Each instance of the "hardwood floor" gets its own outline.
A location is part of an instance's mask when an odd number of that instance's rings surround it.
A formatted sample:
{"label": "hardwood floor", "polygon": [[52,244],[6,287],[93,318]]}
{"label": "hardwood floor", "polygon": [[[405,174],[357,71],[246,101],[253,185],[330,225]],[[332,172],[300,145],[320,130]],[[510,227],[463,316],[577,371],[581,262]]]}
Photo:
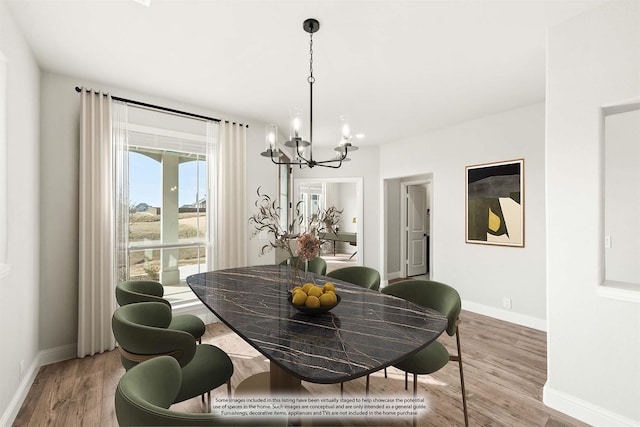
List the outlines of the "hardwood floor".
{"label": "hardwood floor", "polygon": [[[460,331],[470,426],[585,426],[585,424],[544,406],[542,402],[542,388],[546,380],[546,333],[540,332],[469,312],[463,312]],[[115,386],[124,371],[117,350],[92,357],[70,360],[42,367],[37,376],[13,425],[22,426],[117,426],[113,402]],[[464,424],[457,363],[451,362],[433,376],[419,376],[418,394],[426,397],[429,409],[418,418],[417,426],[456,426]],[[214,344],[227,351],[234,362],[235,370],[232,380],[233,387],[252,374],[268,370],[268,361],[221,323],[208,325],[203,342]],[[412,396],[411,377],[408,391],[404,391],[404,374],[393,368],[388,368],[389,378],[385,379],[382,370],[371,376],[370,396]],[[411,426],[411,419],[391,418],[382,419],[367,418],[363,420],[343,420],[342,425]],[[339,395],[339,385],[323,385],[303,382],[304,387],[313,395]],[[345,396],[364,396],[365,378],[345,383]],[[204,412],[203,404],[197,398],[171,406],[178,411]],[[455,354],[455,340],[446,334],[439,339]],[[214,397],[226,397],[226,387],[221,387],[213,392]],[[312,425],[331,425],[314,421]]]}

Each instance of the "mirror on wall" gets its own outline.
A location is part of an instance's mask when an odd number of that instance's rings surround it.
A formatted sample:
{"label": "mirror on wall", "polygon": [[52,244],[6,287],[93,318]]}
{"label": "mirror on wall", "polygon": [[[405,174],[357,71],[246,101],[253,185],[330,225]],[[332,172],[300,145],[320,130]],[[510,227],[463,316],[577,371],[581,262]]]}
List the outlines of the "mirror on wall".
{"label": "mirror on wall", "polygon": [[320,238],[326,242],[322,249],[322,256],[327,261],[328,271],[351,265],[362,265],[364,253],[363,237],[364,221],[363,198],[363,178],[309,178],[309,179],[294,179],[294,205],[301,201],[300,207],[304,220],[300,231],[306,231],[306,227],[316,219],[318,212],[331,207],[341,210],[340,220],[335,224],[333,231],[324,233]]}
{"label": "mirror on wall", "polygon": [[604,127],[603,137],[604,215],[604,285],[640,289],[640,102],[632,102],[609,107],[603,109]]}

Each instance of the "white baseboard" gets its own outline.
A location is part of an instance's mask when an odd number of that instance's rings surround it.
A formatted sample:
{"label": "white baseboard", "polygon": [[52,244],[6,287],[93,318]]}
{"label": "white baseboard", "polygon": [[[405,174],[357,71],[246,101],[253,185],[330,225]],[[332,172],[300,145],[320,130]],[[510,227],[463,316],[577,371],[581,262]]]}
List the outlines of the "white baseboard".
{"label": "white baseboard", "polygon": [[388,285],[390,280],[391,280],[404,277],[400,271],[397,272],[387,273],[387,278],[381,281],[380,285],[380,289],[382,289]]}
{"label": "white baseboard", "polygon": [[547,323],[545,319],[541,319],[526,315],[521,314],[508,310],[501,309],[463,300],[462,303],[462,308],[465,310],[491,317],[501,320],[516,324],[538,330],[543,331],[547,331]]}
{"label": "white baseboard", "polygon": [[543,388],[543,400],[544,404],[551,408],[566,414],[581,421],[594,426],[621,427],[640,426],[640,421],[635,421],[577,398],[576,397],[550,388],[547,382]]}
{"label": "white baseboard", "polygon": [[404,277],[401,271],[395,271],[397,272],[388,273],[387,276],[387,281],[390,280],[391,280]]}
{"label": "white baseboard", "polygon": [[0,426],[11,426],[15,420],[24,401],[40,369],[39,354],[38,354],[25,373],[18,387],[5,411],[0,419]]}
{"label": "white baseboard", "polygon": [[77,357],[77,344],[68,344],[70,345],[61,346],[45,350],[40,351],[37,357],[37,361],[39,366],[43,366],[71,359]]}
{"label": "white baseboard", "polygon": [[25,373],[15,393],[3,415],[0,419],[0,426],[9,426],[13,424],[24,401],[41,367],[46,365],[71,359],[76,357],[77,353],[77,344],[72,344],[41,351],[37,355]]}

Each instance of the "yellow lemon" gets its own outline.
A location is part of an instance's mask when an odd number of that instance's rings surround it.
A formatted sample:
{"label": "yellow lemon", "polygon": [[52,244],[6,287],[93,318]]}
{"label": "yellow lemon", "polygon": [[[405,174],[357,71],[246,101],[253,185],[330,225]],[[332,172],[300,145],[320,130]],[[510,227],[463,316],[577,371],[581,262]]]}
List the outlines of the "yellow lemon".
{"label": "yellow lemon", "polygon": [[337,301],[336,295],[332,292],[326,292],[321,295],[319,299],[320,301],[320,305],[325,306],[329,306],[335,304]]}
{"label": "yellow lemon", "polygon": [[316,286],[312,283],[305,283],[302,287],[303,290],[308,294],[310,288],[314,288],[312,287]]}
{"label": "yellow lemon", "polygon": [[303,291],[302,287],[298,286],[296,286],[292,289],[291,293],[293,294],[297,291],[300,290],[298,291]]}
{"label": "yellow lemon", "polygon": [[305,305],[306,300],[307,300],[307,294],[301,291],[298,291],[293,294],[292,301],[293,305],[298,305],[300,306]]}
{"label": "yellow lemon", "polygon": [[307,292],[307,294],[311,296],[311,295],[319,298],[322,294],[323,293],[322,288],[321,288],[317,286],[312,286]]}
{"label": "yellow lemon", "polygon": [[332,282],[328,282],[324,284],[323,289],[324,292],[331,291],[335,291],[335,286]]}
{"label": "yellow lemon", "polygon": [[307,295],[305,291],[304,293],[304,290],[300,289],[298,289],[292,292],[292,296],[294,296],[299,293],[303,294],[306,298]]}
{"label": "yellow lemon", "polygon": [[306,307],[315,308],[320,306],[320,301],[318,297],[311,295],[306,298],[305,305]]}

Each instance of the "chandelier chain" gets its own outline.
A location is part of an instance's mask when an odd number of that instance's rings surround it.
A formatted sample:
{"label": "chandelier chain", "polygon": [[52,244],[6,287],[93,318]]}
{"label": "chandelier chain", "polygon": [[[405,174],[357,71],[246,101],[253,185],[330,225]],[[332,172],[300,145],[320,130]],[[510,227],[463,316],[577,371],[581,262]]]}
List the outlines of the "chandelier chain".
{"label": "chandelier chain", "polygon": [[311,83],[315,82],[315,79],[313,75],[313,35],[311,32],[310,37],[310,46],[309,50],[310,58],[309,64],[310,74],[308,78],[308,82]]}

